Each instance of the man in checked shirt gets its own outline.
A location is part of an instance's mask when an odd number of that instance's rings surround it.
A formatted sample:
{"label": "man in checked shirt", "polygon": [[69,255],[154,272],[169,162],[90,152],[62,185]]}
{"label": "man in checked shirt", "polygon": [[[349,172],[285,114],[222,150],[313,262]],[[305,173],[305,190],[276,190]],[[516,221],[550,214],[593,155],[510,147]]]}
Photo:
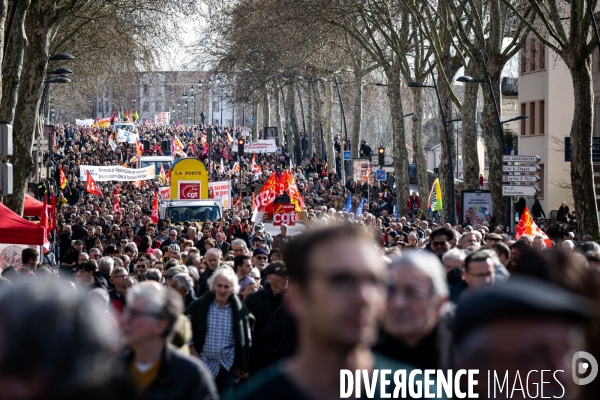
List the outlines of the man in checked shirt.
{"label": "man in checked shirt", "polygon": [[210,291],[194,302],[184,312],[190,317],[193,334],[192,342],[190,343],[191,353],[200,357],[208,367],[214,377],[218,392],[223,393],[231,390],[238,379],[247,369],[249,352],[251,344],[251,332],[255,319],[238,297],[239,285],[235,272],[229,266],[222,266],[215,271],[208,281]]}

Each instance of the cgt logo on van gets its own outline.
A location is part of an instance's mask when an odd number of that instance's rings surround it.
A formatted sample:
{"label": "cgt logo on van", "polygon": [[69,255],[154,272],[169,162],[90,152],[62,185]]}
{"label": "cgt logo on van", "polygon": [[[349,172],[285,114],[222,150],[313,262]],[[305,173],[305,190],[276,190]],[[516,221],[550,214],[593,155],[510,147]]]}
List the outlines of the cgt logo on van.
{"label": "cgt logo on van", "polygon": [[201,181],[178,181],[179,189],[179,200],[199,200],[201,191]]}

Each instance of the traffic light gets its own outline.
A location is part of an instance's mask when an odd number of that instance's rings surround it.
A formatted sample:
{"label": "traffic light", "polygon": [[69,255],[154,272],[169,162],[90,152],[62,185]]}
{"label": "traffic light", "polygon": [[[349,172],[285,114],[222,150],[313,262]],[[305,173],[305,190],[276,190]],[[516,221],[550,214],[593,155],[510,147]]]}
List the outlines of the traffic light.
{"label": "traffic light", "polygon": [[383,166],[385,161],[385,148],[381,147],[378,150],[378,164],[381,166]]}
{"label": "traffic light", "polygon": [[244,155],[244,151],[245,139],[241,138],[239,139],[238,140],[238,158],[242,158]]}

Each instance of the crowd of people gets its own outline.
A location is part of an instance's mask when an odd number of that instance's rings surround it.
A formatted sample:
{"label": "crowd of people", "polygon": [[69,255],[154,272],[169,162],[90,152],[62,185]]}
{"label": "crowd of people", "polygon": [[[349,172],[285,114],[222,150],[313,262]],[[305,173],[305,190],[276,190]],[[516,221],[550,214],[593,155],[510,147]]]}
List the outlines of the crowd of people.
{"label": "crowd of people", "polygon": [[[245,183],[246,190],[234,185],[234,207],[215,220],[172,222],[167,219],[152,220],[151,203],[159,182],[126,183],[98,182],[105,197],[87,195],[79,178],[78,165],[130,164],[137,151],[127,144],[108,146],[109,133],[100,129],[66,125],[58,128],[57,161],[69,180],[65,188],[48,185],[58,198],[56,246],[41,254],[33,248],[23,249],[20,266],[5,267],[0,278],[0,399],[112,399],[340,399],[340,370],[424,370],[468,369],[509,371],[511,384],[516,373],[533,370],[563,370],[543,388],[545,396],[587,398],[597,385],[576,386],[571,377],[571,353],[584,350],[599,356],[596,312],[600,294],[600,245],[587,236],[580,244],[572,235],[558,236],[552,246],[543,236],[510,236],[499,226],[441,224],[417,212],[421,201],[415,193],[398,211],[392,181],[379,187],[350,180],[343,182],[321,161],[306,159],[299,165],[291,165],[287,153],[259,155],[260,174],[253,170],[251,157],[239,158],[227,147],[241,131],[217,126],[208,164],[213,161],[213,179]],[[268,233],[265,225],[251,222],[252,195],[272,172],[291,166],[306,203],[303,233],[290,235],[288,225],[282,224],[277,235]],[[163,136],[177,135],[190,156],[203,157],[202,127],[140,127],[143,136],[158,143]],[[476,391],[486,398],[488,374],[482,373]],[[529,394],[544,379],[525,382]],[[122,212],[113,212],[114,201],[120,202]]]}

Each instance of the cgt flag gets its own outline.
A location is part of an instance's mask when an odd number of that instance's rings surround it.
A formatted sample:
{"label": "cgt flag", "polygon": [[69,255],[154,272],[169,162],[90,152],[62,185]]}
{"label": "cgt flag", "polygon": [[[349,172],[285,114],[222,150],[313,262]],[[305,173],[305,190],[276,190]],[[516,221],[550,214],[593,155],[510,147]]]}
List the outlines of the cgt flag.
{"label": "cgt flag", "polygon": [[64,189],[67,185],[67,180],[62,168],[62,166],[59,166],[59,178],[60,182],[59,182],[61,190],[62,189]]}
{"label": "cgt flag", "polygon": [[159,210],[158,192],[155,192],[153,201],[152,206],[152,211],[151,218],[154,223],[158,223],[159,219]]}
{"label": "cgt flag", "polygon": [[443,207],[442,202],[442,197],[441,188],[439,183],[439,179],[435,179],[435,180],[432,186],[428,201],[428,211],[430,212],[442,210]]}
{"label": "cgt flag", "polygon": [[516,228],[516,238],[519,239],[522,235],[526,234],[534,237],[538,235],[542,236],[547,248],[552,248],[552,242],[545,233],[545,232],[541,230],[533,220],[527,206],[525,208],[518,224]]}
{"label": "cgt flag", "polygon": [[103,196],[102,192],[98,189],[96,182],[93,179],[89,171],[87,171],[86,186],[86,192],[97,195],[102,197]]}

